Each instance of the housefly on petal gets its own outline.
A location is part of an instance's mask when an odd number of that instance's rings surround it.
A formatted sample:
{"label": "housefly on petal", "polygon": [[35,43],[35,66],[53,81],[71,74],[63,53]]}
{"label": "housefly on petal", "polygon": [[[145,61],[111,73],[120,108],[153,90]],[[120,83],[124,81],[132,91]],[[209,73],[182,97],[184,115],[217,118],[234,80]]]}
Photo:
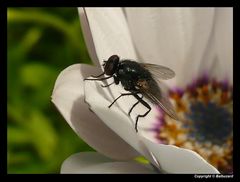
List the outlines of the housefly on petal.
{"label": "housefly on petal", "polygon": [[[161,80],[165,80],[173,78],[175,76],[175,72],[169,68],[159,65],[144,63],[139,63],[133,60],[128,59],[124,59],[120,60],[119,56],[115,55],[111,55],[106,62],[105,60],[103,65],[104,71],[103,73],[97,76],[93,76],[93,79],[84,79],[87,80],[105,80],[113,77],[114,81],[110,84],[102,86],[107,87],[113,84],[117,85],[120,83],[127,92],[120,95],[108,106],[110,108],[117,100],[123,96],[131,95],[135,97],[137,101],[131,108],[128,113],[129,116],[135,106],[140,103],[148,109],[145,113],[137,115],[135,125],[135,129],[138,133],[137,125],[140,117],[145,117],[151,110],[150,105],[143,99],[144,97],[152,103],[162,108],[165,113],[169,115],[172,119],[178,120],[178,117],[173,107],[168,98],[164,93],[158,83],[160,79]],[[105,74],[108,77],[99,78]]]}

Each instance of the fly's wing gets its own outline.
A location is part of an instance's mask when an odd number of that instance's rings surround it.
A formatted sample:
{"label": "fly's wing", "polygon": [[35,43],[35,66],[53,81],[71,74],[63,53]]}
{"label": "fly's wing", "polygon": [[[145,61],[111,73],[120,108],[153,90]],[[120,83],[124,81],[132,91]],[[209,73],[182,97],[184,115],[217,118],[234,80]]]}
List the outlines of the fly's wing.
{"label": "fly's wing", "polygon": [[[180,120],[179,119],[171,103],[166,95],[163,90],[161,90],[159,86],[155,80],[153,79],[146,82],[144,87],[139,86],[139,89],[144,96],[154,104],[155,104],[161,107],[165,113],[166,113],[172,118],[176,120]],[[147,83],[147,87],[146,85]]]}
{"label": "fly's wing", "polygon": [[173,78],[175,76],[175,72],[169,68],[164,66],[153,64],[143,63],[139,63],[142,67],[146,69],[151,73],[154,78],[158,80],[159,79],[165,80]]}

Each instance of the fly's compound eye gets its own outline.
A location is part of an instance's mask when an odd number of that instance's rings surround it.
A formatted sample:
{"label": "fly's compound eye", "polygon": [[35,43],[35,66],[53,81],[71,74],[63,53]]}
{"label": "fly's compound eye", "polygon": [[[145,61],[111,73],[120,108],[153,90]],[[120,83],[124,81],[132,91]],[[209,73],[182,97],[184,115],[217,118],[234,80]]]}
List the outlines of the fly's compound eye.
{"label": "fly's compound eye", "polygon": [[105,63],[104,70],[107,76],[108,75],[113,75],[116,71],[118,67],[119,61],[119,57],[116,55],[111,55],[113,56],[109,57],[108,61]]}
{"label": "fly's compound eye", "polygon": [[104,60],[102,66],[105,67],[107,61]]}
{"label": "fly's compound eye", "polygon": [[119,62],[119,56],[117,55],[113,55],[109,57],[108,60],[109,61],[115,62]]}

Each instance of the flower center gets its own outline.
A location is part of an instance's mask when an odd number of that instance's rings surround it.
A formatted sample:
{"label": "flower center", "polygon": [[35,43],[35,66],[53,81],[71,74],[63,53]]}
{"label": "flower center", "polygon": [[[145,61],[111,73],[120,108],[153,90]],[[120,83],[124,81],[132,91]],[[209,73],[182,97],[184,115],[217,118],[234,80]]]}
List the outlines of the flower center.
{"label": "flower center", "polygon": [[210,141],[214,144],[221,145],[222,141],[226,141],[227,137],[231,134],[232,130],[232,117],[230,113],[224,108],[220,106],[215,103],[209,102],[206,104],[198,101],[196,102],[191,104],[190,108],[191,112],[186,114],[186,118],[187,118],[192,121],[193,126],[193,130],[188,134],[193,138],[194,138],[200,142],[209,141]]}
{"label": "flower center", "polygon": [[222,82],[212,79],[211,81],[207,76],[203,76],[184,88],[176,88],[169,92],[169,96],[173,103],[180,120],[178,121],[171,118],[162,111],[160,109],[157,127],[153,130],[158,141],[165,144],[170,144],[189,149],[198,153],[221,172],[226,173],[232,172],[232,152],[233,148],[232,143],[232,125],[233,121],[232,110],[232,87],[226,81]]}

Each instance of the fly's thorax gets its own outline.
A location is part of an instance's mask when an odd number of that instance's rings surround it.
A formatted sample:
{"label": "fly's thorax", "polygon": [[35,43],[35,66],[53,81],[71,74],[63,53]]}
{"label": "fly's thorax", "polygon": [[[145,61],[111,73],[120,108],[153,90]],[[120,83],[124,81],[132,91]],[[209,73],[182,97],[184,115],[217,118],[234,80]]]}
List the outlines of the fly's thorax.
{"label": "fly's thorax", "polygon": [[124,60],[119,63],[118,70],[116,74],[120,81],[122,85],[125,89],[132,89],[130,90],[137,89],[135,88],[139,85],[145,86],[146,89],[147,87],[147,80],[151,79],[152,78],[150,72],[144,68],[138,63],[134,61],[126,60]]}
{"label": "fly's thorax", "polygon": [[140,79],[147,79],[152,76],[151,75],[148,70],[147,70],[141,66],[140,65],[140,64],[134,61],[126,60],[124,60],[120,62],[118,69],[118,73],[117,73],[120,79],[130,79],[135,82]]}

